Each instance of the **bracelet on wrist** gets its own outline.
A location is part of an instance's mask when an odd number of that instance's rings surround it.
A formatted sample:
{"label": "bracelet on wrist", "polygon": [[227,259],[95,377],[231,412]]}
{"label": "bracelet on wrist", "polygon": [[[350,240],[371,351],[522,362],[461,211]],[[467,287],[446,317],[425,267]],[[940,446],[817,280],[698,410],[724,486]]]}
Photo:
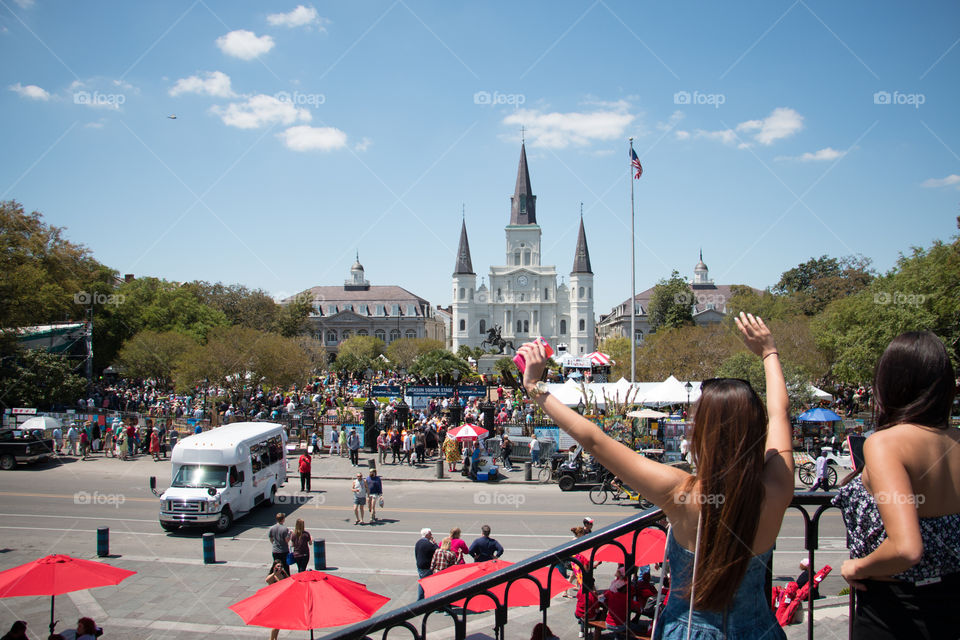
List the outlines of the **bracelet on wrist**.
{"label": "bracelet on wrist", "polygon": [[778,351],[772,351],[762,356],[762,361],[766,359],[768,357],[772,355],[776,355],[779,356],[779,355]]}

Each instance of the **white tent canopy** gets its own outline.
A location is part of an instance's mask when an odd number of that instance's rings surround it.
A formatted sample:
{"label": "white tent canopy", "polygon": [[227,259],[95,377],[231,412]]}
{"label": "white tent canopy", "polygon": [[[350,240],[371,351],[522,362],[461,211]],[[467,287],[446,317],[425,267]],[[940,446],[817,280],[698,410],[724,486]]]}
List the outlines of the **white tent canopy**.
{"label": "white tent canopy", "polygon": [[700,397],[700,382],[690,382],[692,388],[688,394],[686,386],[671,374],[668,378],[640,396],[637,401],[644,404],[661,406],[671,404],[683,404],[687,402],[693,403]]}

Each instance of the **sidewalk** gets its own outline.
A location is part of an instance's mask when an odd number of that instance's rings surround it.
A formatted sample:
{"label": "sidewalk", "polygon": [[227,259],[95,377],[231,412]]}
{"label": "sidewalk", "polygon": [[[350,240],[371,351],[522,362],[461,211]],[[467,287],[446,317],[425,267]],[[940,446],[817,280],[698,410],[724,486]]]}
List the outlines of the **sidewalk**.
{"label": "sidewalk", "polygon": [[[401,464],[391,464],[392,452],[386,456],[387,464],[376,463],[378,454],[361,451],[359,457],[359,466],[355,467],[351,464],[348,456],[322,454],[313,456],[311,474],[311,478],[338,479],[352,479],[358,471],[367,476],[370,461],[374,461],[379,475],[392,481],[427,481],[452,482],[474,482],[468,478],[461,475],[462,464],[458,463],[455,472],[449,472],[447,462],[442,458],[443,479],[439,479],[436,472],[438,458],[428,458],[426,463],[417,465]],[[515,461],[512,473],[500,467],[497,484],[537,484],[536,479],[528,482],[524,481],[524,470],[522,462]],[[288,465],[291,478],[298,478],[297,461],[300,451],[288,453]]]}

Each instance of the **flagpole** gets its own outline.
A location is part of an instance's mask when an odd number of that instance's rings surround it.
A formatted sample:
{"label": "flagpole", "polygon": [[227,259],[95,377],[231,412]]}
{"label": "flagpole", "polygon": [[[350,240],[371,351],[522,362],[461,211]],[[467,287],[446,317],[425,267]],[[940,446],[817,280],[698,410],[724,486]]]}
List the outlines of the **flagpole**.
{"label": "flagpole", "polygon": [[628,177],[630,184],[631,218],[630,216],[631,240],[631,285],[630,308],[630,360],[631,364],[630,375],[630,381],[632,385],[635,381],[635,370],[636,348],[635,344],[636,328],[636,313],[635,292],[636,288],[635,279],[635,246],[634,199],[633,154],[632,137],[629,138],[630,153],[628,157]]}

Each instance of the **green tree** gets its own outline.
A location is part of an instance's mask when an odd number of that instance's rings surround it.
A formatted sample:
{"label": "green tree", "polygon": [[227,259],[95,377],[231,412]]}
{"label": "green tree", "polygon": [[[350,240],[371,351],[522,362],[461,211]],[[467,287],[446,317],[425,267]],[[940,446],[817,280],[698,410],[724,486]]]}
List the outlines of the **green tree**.
{"label": "green tree", "polygon": [[353,336],[340,343],[338,353],[338,359],[346,355],[354,355],[371,360],[374,360],[385,353],[385,345],[384,341],[378,338],[370,336]]}
{"label": "green tree", "polygon": [[313,308],[312,296],[307,292],[301,292],[289,302],[280,306],[275,324],[274,330],[283,336],[290,337],[303,334],[309,330],[308,318]]}
{"label": "green tree", "polygon": [[631,358],[630,351],[631,347],[629,338],[619,336],[606,338],[599,343],[598,350],[610,356],[615,363],[611,371],[611,381],[615,381],[622,377],[630,380],[630,368]]}
{"label": "green tree", "polygon": [[415,375],[430,378],[438,376],[447,382],[452,382],[451,373],[455,370],[459,370],[461,374],[461,381],[474,376],[473,370],[466,361],[445,349],[440,348],[418,356],[410,368],[410,372]]}
{"label": "green tree", "polygon": [[465,360],[472,357],[476,360],[487,353],[485,350],[479,347],[470,347],[466,345],[460,345],[456,352],[457,356]]}
{"label": "green tree", "polygon": [[[747,380],[760,397],[765,401],[766,393],[766,384],[764,368],[761,360],[753,354],[745,350],[737,353],[726,359],[716,371],[713,377],[729,377]],[[795,415],[810,407],[813,400],[813,392],[811,388],[809,375],[803,368],[784,361],[782,367],[787,388],[791,414]]]}
{"label": "green tree", "polygon": [[439,340],[426,338],[401,338],[392,341],[386,348],[386,356],[390,363],[391,368],[395,369],[404,368],[409,368],[418,356],[431,351],[444,348],[443,342]]}
{"label": "green tree", "polygon": [[151,378],[157,380],[164,387],[172,381],[174,369],[182,357],[196,347],[198,343],[194,338],[175,331],[158,332],[151,330],[143,330],[127,341],[119,352],[117,362],[121,366],[124,377],[135,378]]}
{"label": "green tree", "polygon": [[814,315],[820,312],[831,302],[854,294],[864,289],[873,279],[873,274],[869,268],[870,260],[858,255],[832,259],[824,255],[818,258],[813,258],[783,273],[780,280],[773,288],[773,292],[792,298],[801,312],[807,315]]}
{"label": "green tree", "polygon": [[688,283],[681,277],[678,271],[674,270],[669,279],[662,279],[655,285],[651,298],[648,312],[651,327],[655,330],[662,328],[675,328],[693,324],[692,311],[692,306],[694,302],[693,294]]}
{"label": "green tree", "polygon": [[6,406],[34,407],[40,409],[49,409],[56,405],[73,405],[86,391],[87,379],[73,372],[76,365],[63,356],[36,349],[22,351],[9,368],[10,375],[3,380],[3,394],[0,400]]}
{"label": "green tree", "polygon": [[205,304],[222,312],[230,323],[264,331],[276,330],[279,317],[280,307],[267,293],[260,289],[252,290],[241,284],[226,285],[220,282],[213,284],[203,281],[194,281],[185,286],[194,290],[199,300]]}
{"label": "green tree", "polygon": [[730,327],[722,324],[713,324],[702,326],[687,326],[670,329],[663,329],[654,334],[648,336],[644,344],[638,349],[637,360],[637,381],[656,381],[663,380],[671,374],[681,380],[700,380],[712,377],[718,366],[731,355],[745,348],[741,341]]}

